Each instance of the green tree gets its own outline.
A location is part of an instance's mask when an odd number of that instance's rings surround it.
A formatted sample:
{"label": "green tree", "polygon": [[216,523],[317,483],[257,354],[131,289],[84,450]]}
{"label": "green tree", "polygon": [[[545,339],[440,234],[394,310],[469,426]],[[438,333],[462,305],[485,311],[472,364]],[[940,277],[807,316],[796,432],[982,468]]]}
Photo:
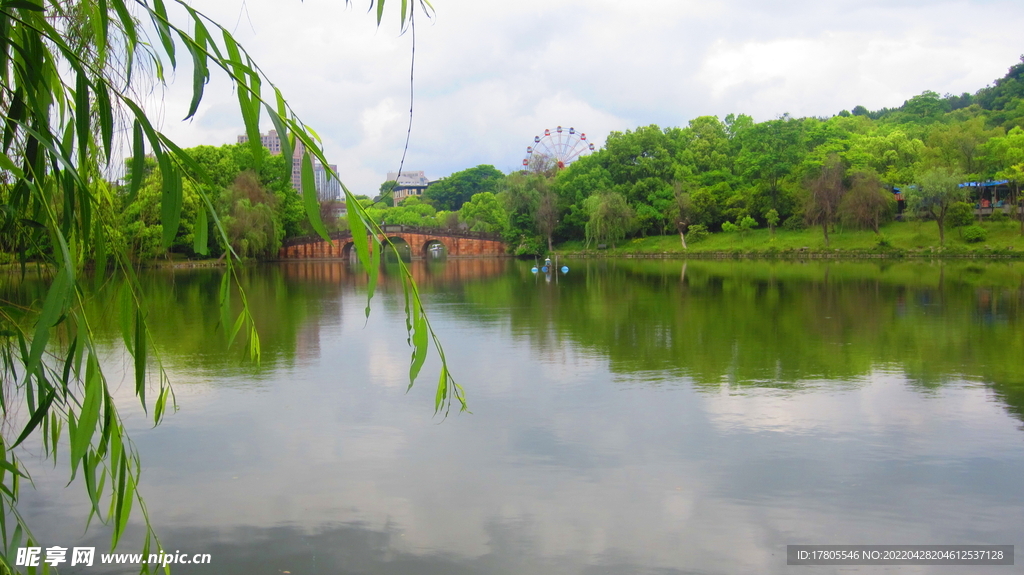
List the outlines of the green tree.
{"label": "green tree", "polygon": [[490,165],[481,165],[454,173],[448,177],[431,184],[424,193],[424,197],[434,205],[437,210],[457,211],[475,194],[485,192],[496,192],[495,186],[504,178],[504,174]]}
{"label": "green tree", "polygon": [[839,207],[841,219],[850,226],[872,229],[876,234],[880,233],[879,226],[888,215],[892,213],[894,206],[893,194],[884,188],[876,172],[872,170],[862,170],[853,173],[851,177],[852,182],[849,190],[844,196]]}
{"label": "green tree", "polygon": [[838,220],[839,208],[847,189],[844,182],[845,168],[839,156],[834,154],[827,158],[819,173],[809,184],[809,192],[804,212],[807,223],[821,225],[826,248],[829,244],[829,228]]}
{"label": "green tree", "polygon": [[504,231],[504,225],[507,220],[507,215],[496,195],[491,192],[481,192],[473,195],[471,199],[463,205],[459,212],[460,220],[466,223],[471,231],[490,232],[500,233]]}
{"label": "green tree", "polygon": [[610,243],[613,247],[632,230],[635,220],[634,212],[622,195],[615,192],[606,192],[589,197],[585,203],[589,217],[587,225],[587,242]]}
{"label": "green tree", "polygon": [[952,204],[964,200],[967,196],[966,190],[958,185],[963,181],[963,174],[941,167],[928,169],[919,176],[916,186],[908,187],[905,195],[908,209],[913,213],[933,218],[938,226],[940,237],[940,244],[944,246],[944,237],[946,217]]}
{"label": "green tree", "polygon": [[691,197],[682,184],[677,183],[674,187],[674,200],[670,206],[667,218],[669,221],[673,222],[680,236],[681,244],[684,249],[688,249],[685,238],[685,233],[691,224],[694,223],[695,215],[693,203]]}
{"label": "green tree", "polygon": [[786,115],[781,118],[753,125],[737,135],[742,147],[736,160],[737,169],[747,177],[757,180],[762,184],[770,199],[768,207],[782,211],[780,199],[783,179],[790,175],[799,163],[804,153],[803,146],[803,123]]}
{"label": "green tree", "polygon": [[765,215],[766,222],[769,227],[770,234],[773,236],[775,235],[775,229],[779,223],[780,219],[777,211],[771,208]]}

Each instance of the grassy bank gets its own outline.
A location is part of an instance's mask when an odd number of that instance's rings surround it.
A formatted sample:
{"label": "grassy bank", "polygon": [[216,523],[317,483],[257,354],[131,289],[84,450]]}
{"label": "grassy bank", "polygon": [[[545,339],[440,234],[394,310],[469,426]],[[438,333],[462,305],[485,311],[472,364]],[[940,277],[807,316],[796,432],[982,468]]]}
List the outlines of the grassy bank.
{"label": "grassy bank", "polygon": [[758,229],[747,232],[715,233],[698,242],[688,241],[688,249],[683,249],[678,234],[621,240],[615,248],[595,249],[593,243],[588,251],[580,241],[566,242],[555,247],[555,253],[563,255],[652,256],[696,256],[713,257],[727,255],[766,256],[907,256],[1008,257],[1024,257],[1024,242],[1018,222],[982,223],[988,237],[980,243],[966,243],[958,229],[947,229],[945,247],[940,246],[937,224],[929,221],[911,222],[892,222],[882,227],[880,236],[865,230],[837,230],[829,234],[830,242],[826,247],[821,229],[817,227],[800,230],[777,229],[774,236],[766,229]]}

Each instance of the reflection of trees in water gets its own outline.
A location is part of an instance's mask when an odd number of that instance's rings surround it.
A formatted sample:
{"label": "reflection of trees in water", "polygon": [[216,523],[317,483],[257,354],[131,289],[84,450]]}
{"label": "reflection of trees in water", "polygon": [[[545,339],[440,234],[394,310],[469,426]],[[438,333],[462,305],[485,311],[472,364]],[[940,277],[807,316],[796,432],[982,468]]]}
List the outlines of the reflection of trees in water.
{"label": "reflection of trees in water", "polygon": [[1024,265],[990,264],[981,275],[958,263],[928,264],[729,262],[690,261],[682,275],[683,262],[633,262],[579,261],[557,287],[522,288],[519,282],[504,289],[491,284],[466,288],[466,299],[478,305],[463,311],[489,317],[494,309],[515,309],[508,317],[515,335],[528,338],[540,353],[550,353],[569,343],[608,358],[612,370],[624,375],[642,374],[652,380],[689,376],[697,386],[716,390],[724,383],[737,390],[747,386],[798,389],[820,380],[856,381],[879,368],[896,367],[923,389],[966,378],[985,380],[1015,413],[1024,417],[1024,330],[1021,321],[1024,314]]}
{"label": "reflection of trees in water", "polygon": [[[540,356],[557,354],[571,345],[608,359],[612,371],[650,381],[687,377],[700,387],[717,390],[726,381],[732,390],[746,387],[801,388],[813,380],[855,381],[880,368],[897,368],[924,390],[965,378],[983,380],[1019,416],[1024,417],[1024,264],[838,263],[571,260],[571,272],[550,283],[528,271],[531,264],[498,258],[418,260],[408,264],[422,292],[469,305],[447,306],[443,312],[470,322],[498,322],[510,326],[512,336],[530,341]],[[363,290],[367,279],[358,266],[344,261],[296,262],[247,268],[242,277],[262,340],[264,364],[291,363],[296,356],[318,356],[320,328],[340,321],[342,292]],[[227,349],[218,321],[219,268],[194,270],[152,270],[142,273],[154,338],[167,358],[213,369],[245,369],[241,349]],[[113,344],[120,339],[117,286],[107,285],[87,302],[98,309],[100,337]],[[8,276],[0,285],[0,296],[11,302],[42,302],[46,282]],[[379,275],[382,294],[400,290],[397,264],[383,264]]]}

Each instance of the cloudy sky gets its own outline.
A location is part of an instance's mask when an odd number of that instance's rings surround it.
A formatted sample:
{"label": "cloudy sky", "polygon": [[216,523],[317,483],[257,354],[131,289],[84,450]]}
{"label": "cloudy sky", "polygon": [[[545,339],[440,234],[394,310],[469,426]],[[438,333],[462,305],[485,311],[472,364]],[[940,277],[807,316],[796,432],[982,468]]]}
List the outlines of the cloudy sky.
{"label": "cloudy sky", "polygon": [[[723,0],[716,2],[681,0],[614,1],[606,0],[434,0],[436,15],[416,19],[415,118],[405,170],[424,170],[431,179],[480,164],[491,164],[506,172],[518,167],[533,136],[557,125],[574,126],[600,146],[609,132],[643,125],[684,126],[694,116],[748,113],[760,122],[787,112],[796,116],[828,116],[860,104],[872,109],[897,105],[926,89],[944,93],[973,92],[1000,77],[1024,54],[1024,41],[1011,31],[1024,29],[1024,4],[1017,0],[932,1],[928,0]],[[338,164],[343,180],[357,193],[372,194],[401,160],[408,118],[411,34],[398,34],[397,0],[390,0],[384,26],[377,29],[362,0],[348,6],[341,0],[198,0],[192,4],[232,29],[302,117],[323,137],[328,158]],[[229,83],[215,77],[196,120],[180,123],[188,107],[191,71],[183,67],[163,102],[163,129],[186,145],[231,143],[244,128]]]}

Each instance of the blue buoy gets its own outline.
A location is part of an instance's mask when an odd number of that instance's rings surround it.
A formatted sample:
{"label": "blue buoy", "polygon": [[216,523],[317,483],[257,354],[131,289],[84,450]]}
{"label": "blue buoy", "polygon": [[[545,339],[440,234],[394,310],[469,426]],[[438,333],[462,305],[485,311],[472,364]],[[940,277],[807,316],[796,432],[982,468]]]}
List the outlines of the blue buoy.
{"label": "blue buoy", "polygon": [[538,268],[536,267],[532,267],[531,270],[532,273],[536,273],[538,272]]}
{"label": "blue buoy", "polygon": [[561,270],[563,274],[564,273],[567,273],[569,270],[570,269],[566,266],[562,266]]}
{"label": "blue buoy", "polygon": [[548,272],[548,268],[549,267],[545,266],[541,268],[541,270],[542,272],[546,273]]}

